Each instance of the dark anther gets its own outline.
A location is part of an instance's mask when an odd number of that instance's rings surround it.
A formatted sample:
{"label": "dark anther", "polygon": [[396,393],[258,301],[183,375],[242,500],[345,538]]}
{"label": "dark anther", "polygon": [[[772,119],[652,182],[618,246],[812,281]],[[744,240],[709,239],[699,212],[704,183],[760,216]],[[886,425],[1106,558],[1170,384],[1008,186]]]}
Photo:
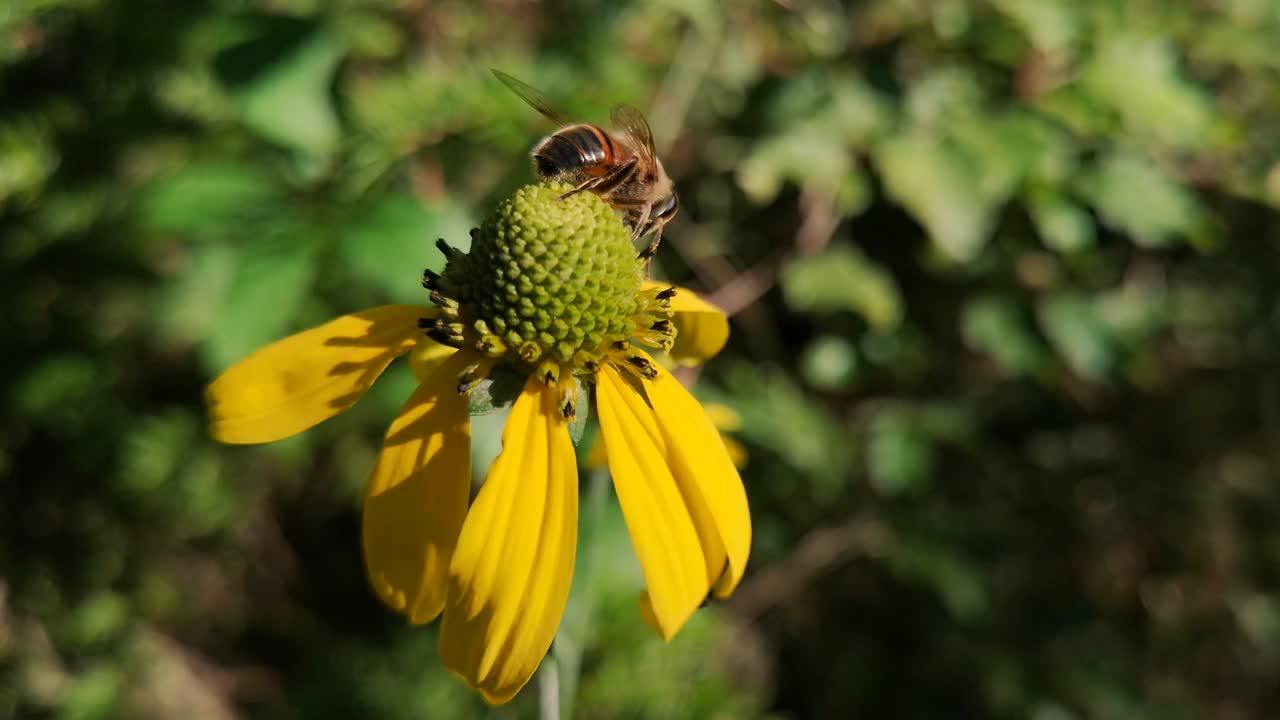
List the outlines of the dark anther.
{"label": "dark anther", "polygon": [[666,319],[662,319],[654,322],[649,328],[657,332],[664,333],[670,329],[670,321]]}
{"label": "dark anther", "polygon": [[434,327],[426,331],[427,336],[438,343],[452,347],[459,347],[461,341],[461,337],[456,335],[451,334],[442,328]]}
{"label": "dark anther", "polygon": [[615,341],[612,345],[613,349],[618,351],[622,351],[627,349],[629,344],[626,340]]}
{"label": "dark anther", "polygon": [[436,245],[439,250],[440,250],[447,260],[451,260],[457,257],[460,253],[459,251],[453,248],[442,238],[437,240]]}
{"label": "dark anther", "polygon": [[433,288],[429,295],[429,298],[434,305],[443,306],[445,303],[445,299],[439,291]]}
{"label": "dark anther", "polygon": [[630,364],[636,367],[642,371],[651,371],[652,367],[648,360],[639,356],[631,356],[626,359]]}
{"label": "dark anther", "polygon": [[420,329],[427,330],[434,328],[437,321],[433,318],[422,317],[418,319],[418,326]]}
{"label": "dark anther", "polygon": [[576,413],[573,403],[567,400],[562,408],[562,416],[567,419],[572,419],[575,417]]}
{"label": "dark anther", "polygon": [[430,290],[438,290],[440,277],[439,274],[429,269],[424,270],[422,283],[424,288]]}
{"label": "dark anther", "polygon": [[583,368],[589,372],[593,373],[597,371],[600,365],[595,361],[588,361],[583,364]]}
{"label": "dark anther", "polygon": [[548,385],[552,385],[556,380],[555,373],[551,371],[547,371],[543,376],[543,382]]}
{"label": "dark anther", "polygon": [[666,289],[658,293],[656,297],[660,300],[667,300],[673,298],[677,293],[677,288],[673,286]]}

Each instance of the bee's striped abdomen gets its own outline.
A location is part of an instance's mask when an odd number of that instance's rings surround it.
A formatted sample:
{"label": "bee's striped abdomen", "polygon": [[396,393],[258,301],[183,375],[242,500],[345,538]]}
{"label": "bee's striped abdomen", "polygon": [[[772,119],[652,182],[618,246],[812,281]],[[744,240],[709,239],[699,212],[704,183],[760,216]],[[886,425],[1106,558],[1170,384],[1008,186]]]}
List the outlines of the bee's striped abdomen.
{"label": "bee's striped abdomen", "polygon": [[567,174],[580,174],[597,177],[607,171],[618,149],[612,138],[597,126],[580,124],[567,127],[550,136],[535,149],[533,156],[536,171],[541,178],[548,179]]}

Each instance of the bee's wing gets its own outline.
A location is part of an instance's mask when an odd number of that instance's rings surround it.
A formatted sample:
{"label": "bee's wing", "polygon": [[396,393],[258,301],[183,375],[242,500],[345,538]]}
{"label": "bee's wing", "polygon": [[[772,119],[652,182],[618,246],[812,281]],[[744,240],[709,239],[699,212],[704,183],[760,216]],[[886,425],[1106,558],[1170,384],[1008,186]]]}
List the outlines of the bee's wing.
{"label": "bee's wing", "polygon": [[542,93],[535,88],[499,70],[491,68],[491,73],[505,85],[529,105],[551,121],[559,126],[567,125],[561,115],[555,111]]}
{"label": "bee's wing", "polygon": [[643,114],[635,107],[625,104],[619,104],[614,106],[611,112],[611,119],[615,127],[627,134],[631,139],[636,149],[645,154],[650,161],[656,157],[656,153],[651,129]]}

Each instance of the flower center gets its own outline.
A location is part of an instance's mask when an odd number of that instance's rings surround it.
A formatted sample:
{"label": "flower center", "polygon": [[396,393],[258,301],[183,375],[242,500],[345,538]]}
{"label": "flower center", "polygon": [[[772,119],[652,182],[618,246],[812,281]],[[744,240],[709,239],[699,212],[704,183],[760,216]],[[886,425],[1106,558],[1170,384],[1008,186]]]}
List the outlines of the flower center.
{"label": "flower center", "polygon": [[669,322],[669,298],[640,292],[645,263],[638,258],[628,230],[612,207],[589,191],[563,196],[572,188],[563,184],[528,185],[501,202],[480,228],[473,230],[471,250],[466,254],[439,242],[448,262],[442,276],[428,272],[423,281],[442,313],[427,331],[435,341],[456,347],[472,349],[487,357],[509,361],[523,369],[560,377],[563,372],[593,372],[605,358],[625,352],[632,338],[668,348],[675,333]]}

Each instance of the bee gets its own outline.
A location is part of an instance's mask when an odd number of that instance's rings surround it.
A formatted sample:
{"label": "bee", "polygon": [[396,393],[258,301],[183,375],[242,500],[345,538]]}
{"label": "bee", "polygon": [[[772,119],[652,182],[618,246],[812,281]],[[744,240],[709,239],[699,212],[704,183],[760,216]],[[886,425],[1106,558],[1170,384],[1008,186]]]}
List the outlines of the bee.
{"label": "bee", "polygon": [[538,143],[531,152],[534,171],[542,180],[562,180],[575,186],[559,199],[587,190],[593,193],[622,213],[624,222],[631,228],[633,243],[646,235],[652,235],[648,246],[638,254],[640,258],[647,260],[655,254],[660,242],[663,228],[677,213],[679,204],[673,184],[656,155],[651,129],[641,111],[627,104],[617,104],[611,109],[612,132],[589,123],[569,123],[556,113],[538,90],[495,68],[492,73],[526,103],[557,125],[559,129]]}

